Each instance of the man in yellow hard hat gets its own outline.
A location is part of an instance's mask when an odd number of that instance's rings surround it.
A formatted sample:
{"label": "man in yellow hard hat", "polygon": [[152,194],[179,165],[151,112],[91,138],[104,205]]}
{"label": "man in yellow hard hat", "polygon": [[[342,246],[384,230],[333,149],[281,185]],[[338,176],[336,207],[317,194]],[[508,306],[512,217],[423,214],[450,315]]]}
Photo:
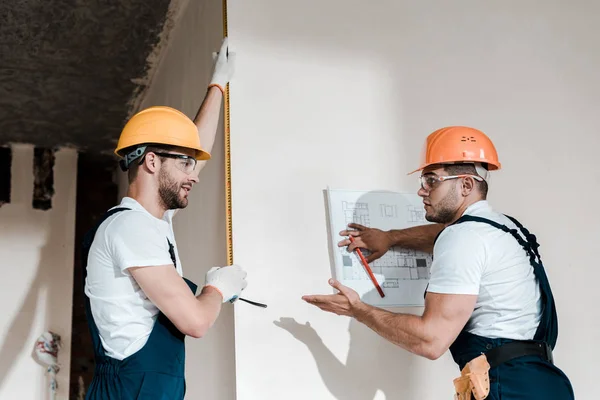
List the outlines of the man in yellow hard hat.
{"label": "man in yellow hard hat", "polygon": [[216,59],[213,75],[204,100],[194,121],[179,111],[165,106],[150,107],[134,115],[123,128],[115,153],[122,158],[119,165],[128,173],[129,188],[120,205],[109,210],[85,238],[83,256],[87,318],[94,346],[96,364],[94,376],[85,399],[183,399],[185,394],[185,336],[200,338],[210,329],[220,312],[223,303],[234,301],[246,286],[246,273],[239,266],[215,267],[209,270],[200,293],[196,293],[197,285],[184,278],[172,226],[175,211],[187,206],[189,193],[198,181],[198,173],[210,157],[210,151],[214,143],[224,89],[233,74],[234,54],[229,52],[226,38]]}
{"label": "man in yellow hard hat", "polygon": [[557,341],[558,327],[555,303],[539,252],[536,237],[515,219],[494,211],[487,200],[489,171],[501,169],[497,153],[491,141],[483,132],[469,127],[453,126],[437,130],[427,138],[421,166],[414,172],[421,171],[419,196],[423,198],[426,219],[434,224],[387,232],[353,223],[341,235],[354,237],[356,241],[342,240],[338,245],[352,251],[359,246],[372,252],[366,261],[371,262],[383,255],[394,245],[433,253],[433,262],[422,316],[394,313],[363,303],[356,292],[334,280],[329,282],[340,293],[324,296],[304,296],[305,301],[329,312],[353,317],[393,343],[412,353],[431,359],[437,359],[449,349],[462,374],[454,381],[457,399],[464,400],[472,399],[574,399],[571,381],[553,364],[552,351]]}

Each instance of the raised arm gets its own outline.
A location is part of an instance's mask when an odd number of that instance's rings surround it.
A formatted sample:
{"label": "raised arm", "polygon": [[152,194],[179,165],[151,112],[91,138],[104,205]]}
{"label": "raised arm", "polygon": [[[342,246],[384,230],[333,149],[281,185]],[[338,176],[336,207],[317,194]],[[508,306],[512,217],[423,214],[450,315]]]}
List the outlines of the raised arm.
{"label": "raised arm", "polygon": [[429,224],[398,230],[383,231],[379,229],[366,227],[359,224],[352,223],[348,225],[348,229],[340,232],[340,236],[353,236],[355,239],[355,243],[351,243],[349,239],[344,239],[337,244],[340,247],[348,246],[348,251],[352,251],[356,248],[363,248],[368,250],[372,253],[366,258],[369,263],[383,256],[391,247],[396,246],[432,253],[435,238],[444,228],[444,224]]}
{"label": "raised arm", "polygon": [[[198,128],[198,133],[203,147],[207,152],[211,153],[215,140],[220,114],[222,100],[226,85],[230,80],[233,75],[234,71],[235,54],[228,51],[228,40],[226,37],[222,43],[221,49],[216,55],[213,75],[209,84],[207,93],[194,119],[194,122]],[[195,171],[199,172],[205,165],[207,161],[199,161]]]}

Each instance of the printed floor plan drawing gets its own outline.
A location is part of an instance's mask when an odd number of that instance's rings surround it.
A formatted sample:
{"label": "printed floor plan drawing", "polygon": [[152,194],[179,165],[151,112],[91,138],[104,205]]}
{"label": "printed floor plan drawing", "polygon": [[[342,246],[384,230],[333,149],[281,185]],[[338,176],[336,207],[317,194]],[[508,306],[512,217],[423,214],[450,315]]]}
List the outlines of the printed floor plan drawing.
{"label": "printed floor plan drawing", "polygon": [[367,203],[350,203],[342,200],[342,208],[344,213],[346,224],[353,222],[355,222],[365,226],[370,226],[370,221],[369,212]]}
{"label": "printed floor plan drawing", "polygon": [[393,218],[397,217],[397,209],[396,205],[380,204],[380,216],[383,218]]}
{"label": "printed floor plan drawing", "polygon": [[[374,191],[373,192],[336,190],[327,189],[332,248],[335,262],[335,276],[341,283],[354,289],[361,295],[362,300],[375,306],[424,306],[424,294],[429,278],[432,255],[408,249],[394,247],[381,257],[369,265],[385,293],[385,297],[381,298],[375,289],[356,253],[351,254],[345,249],[336,245],[342,238],[337,234],[352,222],[384,230],[398,229],[430,223],[426,221],[422,201],[416,194]],[[368,256],[368,251],[363,249],[363,255]]]}
{"label": "printed floor plan drawing", "polygon": [[425,217],[425,211],[422,203],[419,207],[416,207],[412,205],[407,206],[408,210],[408,216],[409,214],[408,221],[410,223],[422,223],[426,222]]}

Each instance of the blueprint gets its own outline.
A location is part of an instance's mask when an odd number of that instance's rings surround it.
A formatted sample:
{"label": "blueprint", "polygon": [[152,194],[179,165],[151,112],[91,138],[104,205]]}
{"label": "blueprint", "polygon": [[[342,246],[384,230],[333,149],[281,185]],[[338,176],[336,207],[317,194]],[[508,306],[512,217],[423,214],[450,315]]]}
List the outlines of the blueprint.
{"label": "blueprint", "polygon": [[[408,306],[424,306],[424,293],[428,283],[432,258],[431,254],[395,247],[369,265],[383,290],[386,297],[381,298],[360,261],[358,253],[348,253],[345,247],[338,247],[337,243],[344,238],[338,234],[352,222],[382,230],[399,229],[430,223],[425,220],[422,199],[414,193],[405,193],[381,191],[362,191],[334,190],[328,188],[327,193],[331,238],[331,246],[334,262],[334,277],[343,284],[357,291],[364,302],[376,306],[385,307]],[[369,252],[363,249],[363,256],[367,256]]]}

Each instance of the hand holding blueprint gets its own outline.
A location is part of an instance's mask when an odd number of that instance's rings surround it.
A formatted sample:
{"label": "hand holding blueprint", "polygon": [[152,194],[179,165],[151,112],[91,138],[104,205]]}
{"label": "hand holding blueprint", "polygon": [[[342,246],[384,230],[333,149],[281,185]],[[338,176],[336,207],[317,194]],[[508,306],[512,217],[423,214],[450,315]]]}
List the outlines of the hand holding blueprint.
{"label": "hand holding blueprint", "polygon": [[[424,293],[428,282],[432,258],[430,254],[396,247],[392,248],[384,255],[370,264],[374,274],[385,294],[384,298],[380,297],[364,269],[357,254],[347,252],[346,248],[336,246],[340,239],[339,232],[347,228],[348,224],[354,222],[365,226],[384,230],[401,229],[429,223],[425,220],[422,200],[417,194],[377,191],[372,192],[337,190],[328,189],[327,193],[331,235],[331,250],[334,257],[334,275],[342,284],[356,290],[364,302],[376,306],[386,307],[403,306],[424,306]],[[363,250],[366,256],[369,251]]]}

